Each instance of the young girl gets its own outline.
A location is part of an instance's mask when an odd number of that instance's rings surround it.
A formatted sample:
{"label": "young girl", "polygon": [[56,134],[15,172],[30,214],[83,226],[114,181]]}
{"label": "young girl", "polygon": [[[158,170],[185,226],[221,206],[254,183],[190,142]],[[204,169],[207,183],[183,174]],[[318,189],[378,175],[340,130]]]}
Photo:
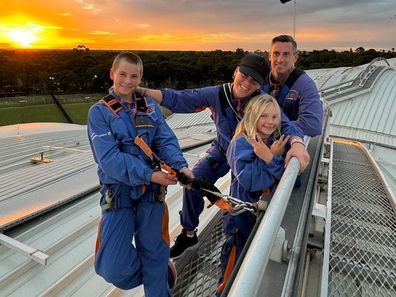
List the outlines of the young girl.
{"label": "young girl", "polygon": [[[275,99],[269,95],[265,94],[254,96],[245,108],[244,116],[238,125],[234,136],[227,151],[227,160],[230,165],[233,176],[231,184],[231,196],[238,198],[244,201],[252,203],[257,202],[264,190],[273,187],[283,174],[284,162],[283,155],[285,146],[288,141],[288,137],[280,136],[280,109]],[[245,212],[236,216],[225,214],[223,223],[226,239],[221,255],[221,263],[223,275],[218,288],[218,293],[221,293],[225,286],[234,265],[245,244],[256,221],[256,216],[249,212]]]}

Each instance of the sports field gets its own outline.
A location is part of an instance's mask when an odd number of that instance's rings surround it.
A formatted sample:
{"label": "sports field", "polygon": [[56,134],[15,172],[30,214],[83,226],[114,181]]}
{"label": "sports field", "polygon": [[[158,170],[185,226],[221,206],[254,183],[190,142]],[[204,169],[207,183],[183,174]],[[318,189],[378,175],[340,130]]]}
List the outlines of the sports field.
{"label": "sports field", "polygon": [[[50,95],[39,95],[37,96],[24,96],[0,98],[0,126],[22,123],[41,122],[60,122],[67,123],[67,120],[55,103]],[[62,107],[70,117],[73,123],[85,125],[87,120],[87,114],[90,106],[99,101],[105,94],[94,93],[96,94],[83,94],[61,95],[55,95]],[[169,115],[169,111],[163,109],[165,116]]]}

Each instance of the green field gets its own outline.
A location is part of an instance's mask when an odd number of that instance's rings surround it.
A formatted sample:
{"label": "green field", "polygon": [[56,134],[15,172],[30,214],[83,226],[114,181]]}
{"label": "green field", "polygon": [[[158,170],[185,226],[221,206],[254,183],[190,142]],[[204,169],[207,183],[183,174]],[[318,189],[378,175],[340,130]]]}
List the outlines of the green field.
{"label": "green field", "polygon": [[[0,126],[22,123],[39,122],[68,122],[54,103],[50,95],[41,95],[39,96],[31,96],[0,98]],[[90,106],[104,96],[101,94],[74,94],[72,95],[56,95],[56,97],[71,118],[74,123],[79,124],[86,124],[87,114]]]}
{"label": "green field", "polygon": [[[67,121],[59,109],[54,103],[50,95],[45,95],[41,96],[36,96],[0,98],[0,126],[22,123],[41,122],[60,122],[67,123]],[[56,95],[56,97],[72,120],[76,124],[80,124],[85,125],[87,122],[87,114],[90,106],[99,101],[104,96],[100,94],[77,94],[75,95]],[[166,117],[171,113],[168,110],[162,109]]]}
{"label": "green field", "polygon": [[19,123],[42,122],[66,122],[62,114],[57,107],[53,104],[54,105],[37,105],[22,107],[18,107],[0,108],[0,126],[15,124]]}

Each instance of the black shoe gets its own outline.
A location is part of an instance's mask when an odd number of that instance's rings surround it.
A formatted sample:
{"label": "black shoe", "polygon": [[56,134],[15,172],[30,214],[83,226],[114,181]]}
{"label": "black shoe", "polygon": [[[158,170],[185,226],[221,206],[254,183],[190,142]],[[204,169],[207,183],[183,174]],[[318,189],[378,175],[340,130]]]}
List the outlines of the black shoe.
{"label": "black shoe", "polygon": [[194,231],[194,236],[192,237],[188,237],[187,235],[187,231],[183,229],[182,233],[178,235],[176,239],[175,240],[175,244],[171,247],[170,252],[170,258],[177,259],[181,257],[185,251],[196,249],[198,245],[198,239],[196,233],[196,231]]}
{"label": "black shoe", "polygon": [[171,291],[175,286],[177,281],[177,272],[175,267],[172,261],[168,261],[168,284]]}

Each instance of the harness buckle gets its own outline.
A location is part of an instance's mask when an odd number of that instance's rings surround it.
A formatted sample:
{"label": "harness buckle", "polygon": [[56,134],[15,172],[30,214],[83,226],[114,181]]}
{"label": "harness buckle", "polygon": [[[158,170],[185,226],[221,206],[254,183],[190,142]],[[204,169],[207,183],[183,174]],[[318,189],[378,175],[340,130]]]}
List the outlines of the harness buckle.
{"label": "harness buckle", "polygon": [[161,203],[163,203],[165,201],[165,197],[167,192],[167,187],[162,185],[161,185],[158,191],[155,191],[154,196],[155,196],[155,200]]}
{"label": "harness buckle", "polygon": [[106,191],[104,199],[106,203],[104,203],[100,205],[101,207],[102,213],[110,211],[114,210],[113,209],[113,193],[109,191]]}

